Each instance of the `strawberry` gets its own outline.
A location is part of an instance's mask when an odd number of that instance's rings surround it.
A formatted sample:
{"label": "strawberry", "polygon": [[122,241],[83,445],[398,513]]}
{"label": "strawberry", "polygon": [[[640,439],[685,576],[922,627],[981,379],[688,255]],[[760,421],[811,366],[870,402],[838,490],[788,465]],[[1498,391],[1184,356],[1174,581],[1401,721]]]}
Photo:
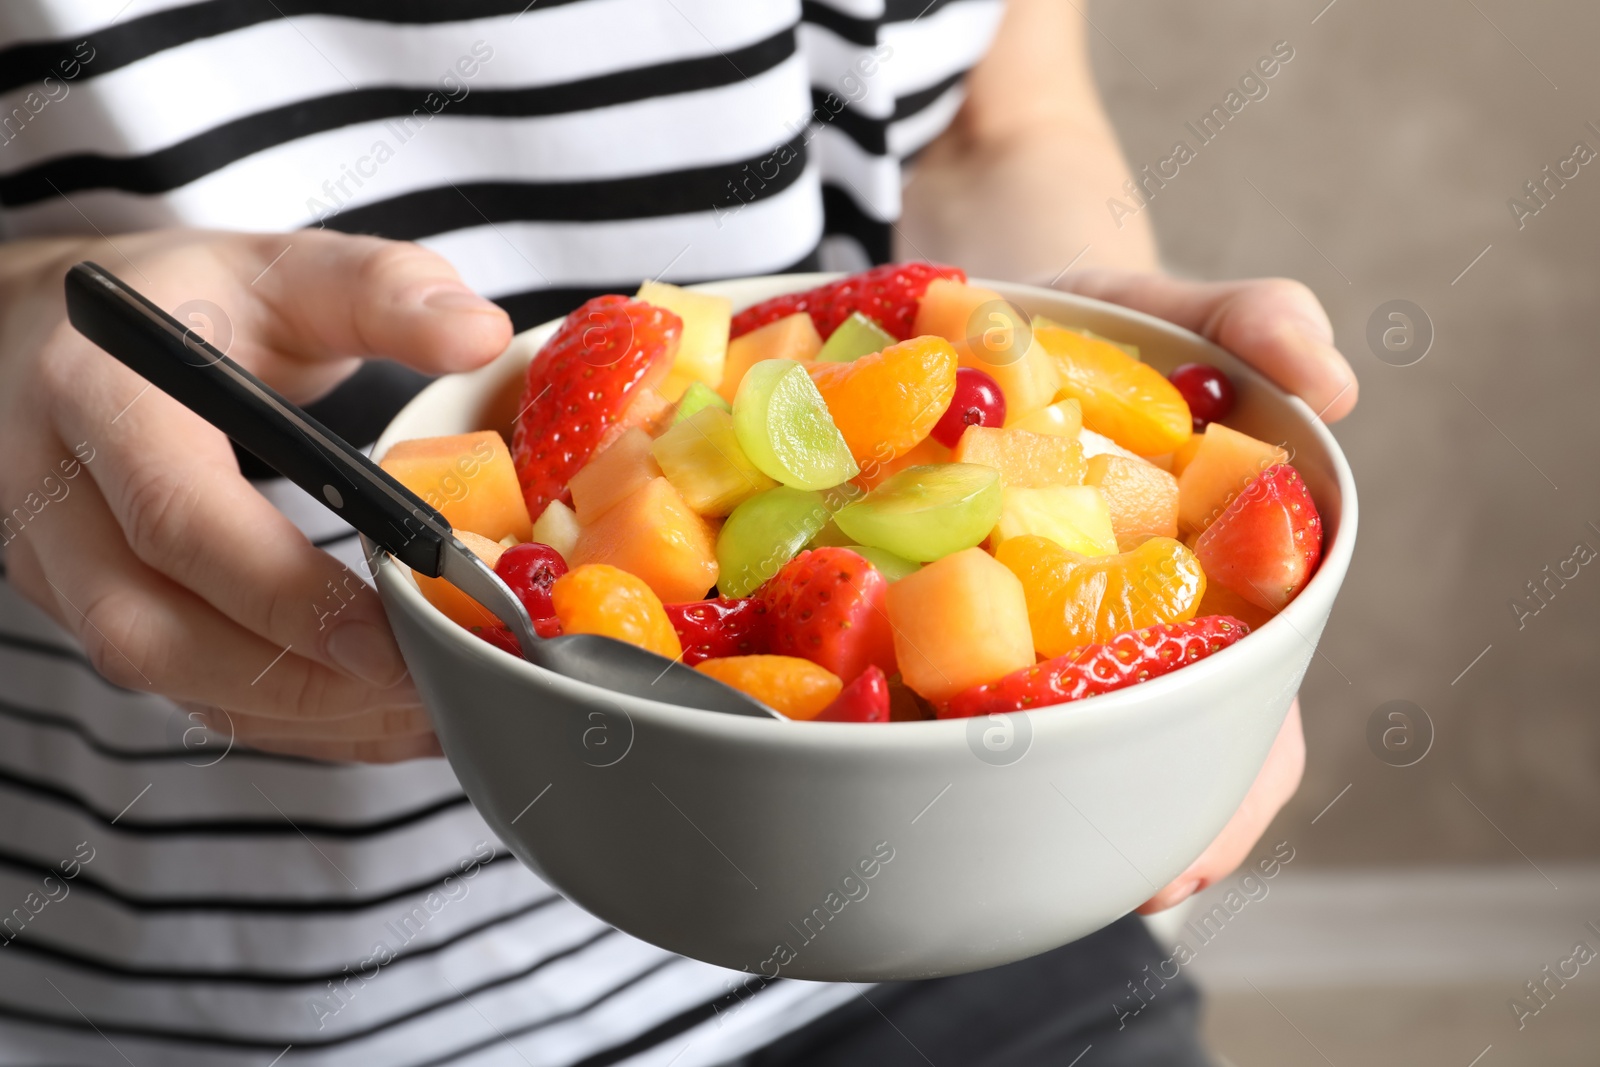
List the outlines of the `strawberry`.
{"label": "strawberry", "polygon": [[1230,616],[1213,615],[1181,623],[1157,625],[1117,635],[1107,643],[1084,646],[1062,656],[1014,672],[990,683],[974,686],[955,695],[938,712],[940,718],[959,718],[1045,707],[1110,692],[1170,672],[1227,647],[1248,633],[1248,626]]}
{"label": "strawberry", "polygon": [[1194,551],[1208,579],[1251,603],[1274,613],[1281,610],[1302,590],[1316,569],[1322,551],[1322,523],[1301,475],[1291,466],[1279,463],[1256,476],[1194,543]]}
{"label": "strawberry", "polygon": [[834,701],[816,716],[815,721],[858,722],[890,722],[890,697],[887,677],[881,668],[874,664],[869,666],[851,682],[844,687]]}
{"label": "strawberry", "polygon": [[609,295],[595,297],[570,314],[530,363],[511,450],[530,516],[539,516],[549,502],[562,496],[569,480],[592,456],[609,429],[621,418],[636,394],[659,383],[670,369],[684,327],[675,313],[628,297]]}
{"label": "strawberry", "polygon": [[706,659],[763,654],[768,651],[765,629],[766,606],[753,597],[721,597],[713,599],[664,605],[666,613],[678,635],[683,649],[683,662],[690,667]]}
{"label": "strawberry", "polygon": [[938,277],[966,282],[966,273],[959,268],[924,262],[883,265],[830,283],[809,291],[778,296],[741,311],[732,318],[730,338],[735,338],[783,317],[802,311],[808,312],[824,340],[851,314],[858,311],[875,320],[888,332],[900,340],[910,339],[919,303],[930,282]]}
{"label": "strawberry", "polygon": [[892,632],[883,604],[889,582],[870,562],[854,552],[838,547],[825,547],[803,552],[787,563],[754,594],[766,606],[770,653],[805,658],[833,672],[848,685],[872,664],[888,673],[896,669]]}

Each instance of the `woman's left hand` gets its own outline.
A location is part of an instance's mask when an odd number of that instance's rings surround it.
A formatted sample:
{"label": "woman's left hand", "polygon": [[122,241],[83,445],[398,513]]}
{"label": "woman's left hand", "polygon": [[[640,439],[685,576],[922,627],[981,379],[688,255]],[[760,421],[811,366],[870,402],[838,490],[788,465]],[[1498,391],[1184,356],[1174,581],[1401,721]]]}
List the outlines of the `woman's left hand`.
{"label": "woman's left hand", "polygon": [[[1358,391],[1353,369],[1333,344],[1332,327],[1325,311],[1307,286],[1283,278],[1216,283],[1192,283],[1153,273],[1095,270],[1070,275],[1057,283],[1059,288],[1146,312],[1191,330],[1233,353],[1288,391],[1300,396],[1327,422],[1342,418],[1355,406]],[[1146,915],[1170,908],[1232,873],[1244,862],[1271,822],[1298,787],[1306,758],[1299,703],[1296,697],[1256,779],[1240,807],[1215,841],[1180,875],[1137,910]]]}

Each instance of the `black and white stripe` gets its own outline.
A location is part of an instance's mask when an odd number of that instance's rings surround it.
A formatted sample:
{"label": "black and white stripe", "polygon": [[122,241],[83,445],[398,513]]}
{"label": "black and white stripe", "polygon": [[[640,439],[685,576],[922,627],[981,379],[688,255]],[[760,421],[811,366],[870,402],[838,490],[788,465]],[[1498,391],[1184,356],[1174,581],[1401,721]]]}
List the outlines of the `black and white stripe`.
{"label": "black and white stripe", "polygon": [[[504,303],[520,329],[565,312],[588,296],[656,276],[683,281],[886,259],[904,165],[945,127],[962,99],[961,79],[990,41],[1003,0],[350,0],[137,0],[122,12],[98,0],[10,0],[0,8],[0,235],[116,233],[177,224],[268,232],[311,225],[418,241],[451,259],[470,285]],[[338,765],[232,749],[197,734],[180,708],[101,680],[67,636],[0,584],[0,921],[53,878],[71,891],[0,933],[0,1063],[265,1064],[292,1044],[284,1064],[614,1064],[688,1067],[730,1060],[856,996],[853,988],[783,981],[736,998],[728,991],[742,976],[668,954],[613,930],[569,904],[503,851],[441,760],[386,767]],[[423,378],[375,363],[318,404],[314,413],[352,440],[367,445]],[[264,479],[259,487],[317,543],[353,566],[358,548],[350,532],[291,485]],[[463,56],[478,61],[441,108],[426,102]],[[58,866],[83,845],[95,856],[64,884]],[[381,944],[393,957],[364,982],[352,978]]]}

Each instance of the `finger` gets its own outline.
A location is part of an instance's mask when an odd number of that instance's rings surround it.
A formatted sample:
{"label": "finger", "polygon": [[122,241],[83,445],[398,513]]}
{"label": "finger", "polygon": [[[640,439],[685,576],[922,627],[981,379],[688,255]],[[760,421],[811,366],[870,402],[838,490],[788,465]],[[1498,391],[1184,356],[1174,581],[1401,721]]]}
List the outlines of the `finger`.
{"label": "finger", "polygon": [[234,453],[223,435],[165,394],[154,391],[124,411],[115,423],[98,423],[99,405],[68,405],[57,415],[58,431],[66,439],[98,442],[93,460],[86,465],[134,554],[145,564],[200,596],[217,610],[280,649],[286,648],[379,688],[394,685],[405,675],[405,666],[374,590],[344,565],[316,547],[239,474]]}
{"label": "finger", "polygon": [[271,717],[333,719],[357,715],[369,709],[418,704],[418,697],[408,681],[380,690],[271,643],[224,616],[200,598],[137,560],[94,484],[85,482],[63,503],[44,510],[24,531],[38,566],[12,576],[22,590],[75,634],[97,671],[117,685]]}
{"label": "finger", "polygon": [[1286,279],[1260,279],[1221,283],[1194,283],[1154,274],[1095,270],[1069,275],[1057,284],[1062,289],[1143,311],[1202,335],[1261,371],[1284,389],[1301,397],[1328,423],[1345,416],[1354,408],[1359,390],[1352,367],[1334,345],[1331,321],[1315,296],[1304,284]]}
{"label": "finger", "polygon": [[1199,858],[1181,875],[1138,909],[1139,914],[1154,914],[1172,907],[1235,871],[1246,859],[1274,818],[1298,787],[1304,769],[1305,749],[1299,704],[1297,697],[1292,704],[1263,766],[1240,807],[1220,834]]}
{"label": "finger", "polygon": [[439,758],[444,754],[436,738],[430,735],[425,737],[375,741],[341,741],[333,742],[298,740],[264,740],[248,746],[263,751],[331,762],[386,764],[426,758]]}
{"label": "finger", "polygon": [[480,366],[504,350],[512,335],[511,319],[500,307],[470,291],[447,259],[418,245],[323,231],[302,231],[287,235],[266,235],[243,239],[233,247],[240,258],[239,277],[256,276],[249,289],[258,300],[260,314],[251,322],[265,343],[282,351],[320,360],[354,356],[391,358],[428,373],[461,371]]}
{"label": "finger", "polygon": [[203,724],[215,734],[257,747],[263,742],[279,741],[328,742],[414,741],[433,737],[432,720],[424,708],[407,706],[374,710],[347,718],[325,721],[291,720],[228,711],[215,707],[185,703],[184,707],[196,713]]}

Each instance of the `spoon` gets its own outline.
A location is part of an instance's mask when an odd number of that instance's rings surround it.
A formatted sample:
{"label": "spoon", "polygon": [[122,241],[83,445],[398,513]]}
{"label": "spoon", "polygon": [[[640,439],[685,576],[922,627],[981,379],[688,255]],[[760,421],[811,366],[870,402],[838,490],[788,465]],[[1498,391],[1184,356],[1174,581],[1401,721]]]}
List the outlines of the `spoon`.
{"label": "spoon", "polygon": [[780,713],[703,673],[632,644],[591,633],[539,638],[521,601],[492,569],[457,540],[447,519],[353,447],[105,269],[87,261],[72,267],[64,280],[69,321],[80,333],[192,410],[348,522],[374,544],[423,575],[444,578],[492,613],[516,636],[525,660],[561,675],[621,693],[699,709],[782,720]]}

